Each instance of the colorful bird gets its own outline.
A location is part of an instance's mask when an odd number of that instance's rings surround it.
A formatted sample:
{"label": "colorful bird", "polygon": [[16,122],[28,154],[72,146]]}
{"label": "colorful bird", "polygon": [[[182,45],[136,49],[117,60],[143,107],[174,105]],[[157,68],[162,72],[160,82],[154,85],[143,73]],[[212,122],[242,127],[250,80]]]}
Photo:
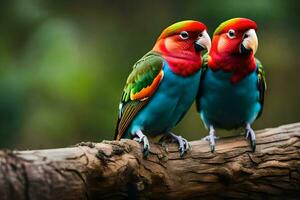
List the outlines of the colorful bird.
{"label": "colorful bird", "polygon": [[205,126],[209,130],[209,134],[205,139],[209,141],[213,153],[215,149],[215,128],[226,129],[228,130],[243,127],[245,127],[246,137],[250,139],[251,145],[254,152],[256,145],[256,137],[251,125],[262,113],[264,101],[264,94],[266,89],[265,72],[259,60],[254,57],[258,46],[258,41],[256,33],[257,27],[256,23],[250,19],[242,18],[235,18],[224,22],[215,30],[212,41],[212,48],[204,57],[202,72],[199,89],[196,99],[196,107]]}
{"label": "colorful bird", "polygon": [[180,121],[192,104],[196,96],[200,79],[200,70],[202,63],[201,52],[205,49],[210,49],[211,43],[206,26],[201,22],[190,20],[176,23],[170,26],[163,31],[157,40],[152,50],[135,63],[124,88],[119,106],[119,113],[115,135],[115,140],[119,140],[122,138],[132,138],[143,144],[143,150],[144,156],[148,155],[150,148],[149,142],[147,136],[154,136],[166,134],[178,141],[180,154],[182,155],[188,150],[189,145],[187,140],[170,132],[173,127]]}

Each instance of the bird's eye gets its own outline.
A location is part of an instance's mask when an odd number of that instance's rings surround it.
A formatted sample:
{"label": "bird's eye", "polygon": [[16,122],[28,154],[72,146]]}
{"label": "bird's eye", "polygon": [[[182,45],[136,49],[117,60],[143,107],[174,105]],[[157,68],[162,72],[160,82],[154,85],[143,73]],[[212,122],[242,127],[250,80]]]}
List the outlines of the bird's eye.
{"label": "bird's eye", "polygon": [[235,35],[235,31],[232,29],[231,29],[227,32],[227,36],[231,39],[235,38],[236,36]]}
{"label": "bird's eye", "polygon": [[189,38],[189,36],[188,32],[184,31],[182,31],[179,36],[180,36],[181,39],[185,40]]}

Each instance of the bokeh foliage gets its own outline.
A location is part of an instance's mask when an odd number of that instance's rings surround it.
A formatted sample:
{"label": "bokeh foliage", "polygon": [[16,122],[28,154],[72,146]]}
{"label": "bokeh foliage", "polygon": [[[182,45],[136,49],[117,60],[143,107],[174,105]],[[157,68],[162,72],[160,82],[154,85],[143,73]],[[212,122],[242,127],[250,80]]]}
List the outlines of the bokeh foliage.
{"label": "bokeh foliage", "polygon": [[[299,1],[263,0],[240,1],[236,0],[216,0],[202,1],[198,0],[182,1],[137,1],[47,0],[12,0],[1,2],[0,11],[0,147],[24,149],[56,147],[74,144],[83,140],[99,141],[103,139],[112,139],[114,132],[119,98],[125,81],[133,63],[151,49],[156,38],[165,27],[179,20],[194,19],[204,22],[209,28],[210,35],[220,22],[233,17],[248,17],[258,22],[259,51],[257,55],[263,63],[267,72],[268,88],[263,116],[255,124],[256,128],[269,127],[300,120],[300,105],[299,82],[300,65],[298,52],[299,44]],[[198,139],[206,133],[193,105],[191,110],[174,131],[190,139]]]}

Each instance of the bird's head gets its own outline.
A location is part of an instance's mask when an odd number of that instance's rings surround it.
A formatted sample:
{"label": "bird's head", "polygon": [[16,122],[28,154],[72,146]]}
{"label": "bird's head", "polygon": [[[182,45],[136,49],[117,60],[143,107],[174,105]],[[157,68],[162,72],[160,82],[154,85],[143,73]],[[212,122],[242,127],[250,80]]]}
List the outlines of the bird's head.
{"label": "bird's head", "polygon": [[200,69],[201,65],[201,53],[205,50],[209,50],[211,46],[211,41],[209,35],[208,35],[206,26],[202,23],[197,21],[191,20],[184,21],[178,22],[166,28],[161,34],[157,40],[153,50],[157,52],[161,53],[164,58],[171,63],[173,63],[173,69],[178,73],[182,75],[187,75],[196,71]]}
{"label": "bird's head", "polygon": [[221,23],[215,31],[213,36],[212,43],[212,47],[209,53],[208,58],[208,65],[211,69],[216,70],[221,69],[228,72],[233,72],[234,74],[231,78],[231,83],[236,83],[241,80],[249,73],[255,70],[256,66],[254,55],[256,53],[258,45],[258,41],[256,33],[257,29],[257,26],[255,22],[249,19],[245,18],[234,18]]}
{"label": "bird's head", "polygon": [[244,56],[252,56],[256,53],[258,45],[258,41],[256,33],[257,29],[257,26],[255,22],[249,19],[245,18],[234,18],[221,23],[215,31],[213,36],[212,45],[212,51],[213,51],[221,55]]}
{"label": "bird's head", "polygon": [[211,41],[209,35],[208,35],[206,26],[202,23],[197,21],[189,20],[178,22],[166,28],[161,34],[157,40],[153,50],[157,51],[163,54],[178,56],[192,55],[193,54],[200,55],[201,51],[205,50],[209,50],[211,46]]}

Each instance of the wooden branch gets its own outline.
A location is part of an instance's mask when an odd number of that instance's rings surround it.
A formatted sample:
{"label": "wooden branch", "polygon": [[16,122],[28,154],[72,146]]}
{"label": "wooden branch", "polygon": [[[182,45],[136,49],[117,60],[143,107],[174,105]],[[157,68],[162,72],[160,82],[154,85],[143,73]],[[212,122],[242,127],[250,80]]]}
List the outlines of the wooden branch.
{"label": "wooden branch", "polygon": [[184,158],[180,158],[176,144],[168,144],[164,146],[152,144],[151,153],[147,159],[143,159],[140,145],[133,140],[109,141],[104,141],[100,143],[81,143],[75,147],[45,150],[21,151],[0,151],[0,200],[11,200],[72,199],[225,199],[300,199],[300,123],[295,123],[265,130],[257,131],[257,148],[255,153],[252,152],[247,141],[244,137],[240,137],[217,140],[216,153],[211,153],[207,141],[191,141],[192,149]]}

